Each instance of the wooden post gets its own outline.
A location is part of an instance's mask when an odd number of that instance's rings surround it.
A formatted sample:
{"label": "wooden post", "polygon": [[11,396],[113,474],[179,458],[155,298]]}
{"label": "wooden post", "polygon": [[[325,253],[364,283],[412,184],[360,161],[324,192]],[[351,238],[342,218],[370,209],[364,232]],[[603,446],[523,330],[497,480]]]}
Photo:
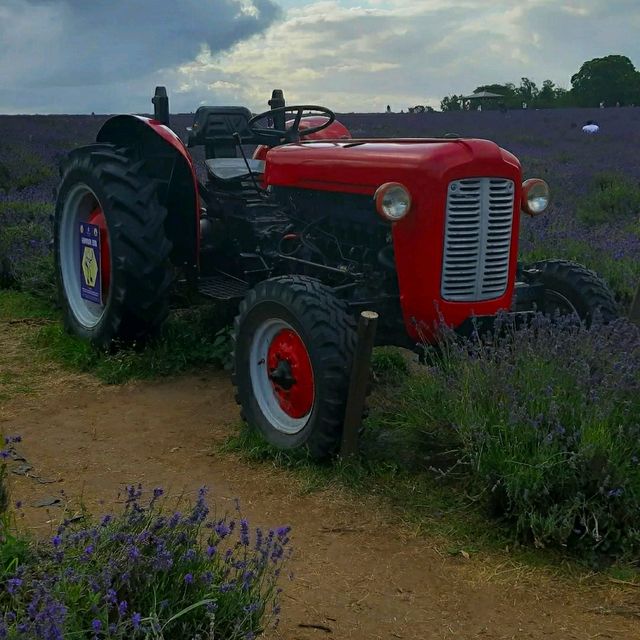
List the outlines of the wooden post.
{"label": "wooden post", "polygon": [[640,325],[640,283],[639,283],[630,308],[629,315],[629,319],[636,324]]}
{"label": "wooden post", "polygon": [[351,375],[344,421],[340,455],[344,458],[354,455],[358,448],[359,430],[360,430],[369,381],[371,359],[378,319],[378,314],[371,311],[363,311],[360,316],[358,327],[358,335]]}

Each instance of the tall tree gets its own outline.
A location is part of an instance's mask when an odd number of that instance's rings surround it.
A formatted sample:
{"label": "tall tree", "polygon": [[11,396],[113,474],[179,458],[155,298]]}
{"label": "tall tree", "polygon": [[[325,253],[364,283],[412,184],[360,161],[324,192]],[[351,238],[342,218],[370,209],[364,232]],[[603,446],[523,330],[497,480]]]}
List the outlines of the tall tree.
{"label": "tall tree", "polygon": [[572,93],[577,103],[581,106],[597,106],[603,101],[608,107],[617,104],[628,104],[640,101],[640,75],[628,57],[619,55],[610,55],[602,58],[596,58],[584,63],[578,72],[571,77]]}
{"label": "tall tree", "polygon": [[543,81],[542,87],[537,95],[536,106],[542,108],[548,108],[553,107],[556,100],[556,90],[555,83],[549,79]]}
{"label": "tall tree", "polygon": [[449,96],[445,96],[442,100],[440,106],[442,111],[457,111],[461,110],[463,106],[461,97],[455,94]]}
{"label": "tall tree", "polygon": [[525,77],[522,77],[520,87],[516,91],[521,100],[531,106],[535,100],[537,96],[539,91],[536,83]]}

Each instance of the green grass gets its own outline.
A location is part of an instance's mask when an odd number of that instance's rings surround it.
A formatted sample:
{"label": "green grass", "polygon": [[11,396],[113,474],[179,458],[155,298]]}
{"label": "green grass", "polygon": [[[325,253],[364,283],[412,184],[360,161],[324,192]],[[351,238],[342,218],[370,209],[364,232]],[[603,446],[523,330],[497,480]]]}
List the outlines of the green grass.
{"label": "green grass", "polygon": [[0,202],[0,286],[11,286],[53,299],[55,295],[54,272],[49,246],[52,235],[51,225],[49,220],[54,208],[50,203],[14,201]]}
{"label": "green grass", "polygon": [[12,164],[8,167],[0,164],[0,190],[8,191],[11,188],[21,191],[28,187],[37,186],[54,175],[55,171],[55,167],[44,161],[39,155],[28,150],[18,145],[8,145],[6,150],[12,155]]}
{"label": "green grass", "polygon": [[594,177],[592,187],[589,194],[578,203],[577,212],[578,218],[586,224],[591,225],[613,223],[636,216],[640,210],[640,187],[626,176],[622,174],[610,173],[602,173]]}
{"label": "green grass", "polygon": [[604,279],[614,292],[625,310],[631,300],[640,279],[640,263],[632,258],[627,256],[615,259],[610,255],[599,250],[585,241],[566,239],[561,249],[550,247],[539,247],[527,252],[523,252],[521,259],[527,264],[541,260],[559,258],[570,260],[586,265]]}
{"label": "green grass", "polygon": [[229,344],[228,331],[224,329],[216,331],[215,324],[208,324],[207,320],[210,316],[210,309],[198,309],[173,313],[163,328],[159,338],[142,349],[122,348],[114,353],[109,353],[98,351],[85,342],[65,332],[60,323],[42,327],[31,340],[31,344],[43,354],[71,370],[91,373],[104,382],[110,384],[120,384],[133,379],[147,379],[172,375],[206,367],[225,367],[229,356]]}
{"label": "green grass", "polygon": [[[91,373],[105,383],[118,384],[134,379],[146,379],[177,374],[206,367],[225,367],[229,358],[229,342],[228,331],[224,326],[220,330],[221,318],[219,309],[213,305],[200,305],[190,309],[173,311],[163,328],[159,337],[142,349],[123,348],[113,353],[98,351],[85,342],[67,333],[63,328],[59,312],[53,309],[48,301],[27,293],[0,289],[0,320],[20,321],[30,328],[22,334],[23,343],[37,352],[38,357],[56,362],[68,370]],[[48,321],[42,325],[36,321]]]}
{"label": "green grass", "polygon": [[0,321],[55,319],[58,315],[49,301],[33,295],[29,293],[17,291],[9,289],[0,289]]}

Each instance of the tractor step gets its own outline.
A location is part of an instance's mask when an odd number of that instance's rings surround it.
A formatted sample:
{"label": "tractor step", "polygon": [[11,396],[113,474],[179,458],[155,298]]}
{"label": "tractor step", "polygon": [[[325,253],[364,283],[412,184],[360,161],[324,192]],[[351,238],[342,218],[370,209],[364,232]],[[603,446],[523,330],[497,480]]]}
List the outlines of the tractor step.
{"label": "tractor step", "polygon": [[200,278],[198,282],[198,291],[203,295],[219,300],[230,300],[244,297],[248,289],[248,285],[236,279],[222,275],[213,276]]}

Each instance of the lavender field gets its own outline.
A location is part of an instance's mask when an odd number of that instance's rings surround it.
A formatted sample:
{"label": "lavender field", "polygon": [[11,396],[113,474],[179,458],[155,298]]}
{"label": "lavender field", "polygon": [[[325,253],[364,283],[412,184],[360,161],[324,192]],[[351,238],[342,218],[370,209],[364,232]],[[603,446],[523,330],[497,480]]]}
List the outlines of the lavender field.
{"label": "lavender field", "polygon": [[[343,114],[339,116],[355,137],[409,137],[440,136],[450,133],[493,140],[516,155],[523,164],[525,177],[542,177],[550,184],[553,196],[552,210],[540,218],[523,220],[520,247],[523,259],[554,257],[576,259],[602,274],[623,302],[627,303],[640,275],[640,108],[562,109],[500,113],[496,111],[410,114]],[[0,272],[4,281],[17,283],[31,290],[51,291],[51,275],[49,255],[51,231],[49,222],[57,179],[57,164],[67,151],[78,145],[92,142],[106,116],[0,116]],[[172,117],[173,127],[182,137],[193,116],[186,114]],[[585,135],[580,128],[588,120],[596,121],[602,127],[597,135]]]}
{"label": "lavender field", "polygon": [[[573,551],[589,559],[596,557],[631,559],[636,567],[640,551],[640,459],[638,415],[640,411],[640,337],[636,328],[623,320],[607,325],[582,326],[569,320],[564,327],[538,316],[533,326],[505,334],[493,343],[450,344],[448,360],[405,378],[392,391],[391,409],[372,412],[365,438],[372,447],[369,457],[371,478],[389,484],[388,493],[397,497],[401,485],[395,476],[381,480],[377,473],[399,461],[414,491],[416,481],[431,496],[434,469],[451,483],[446,496],[457,495],[463,505],[470,494],[483,496],[477,505],[499,517],[521,541]],[[550,211],[538,218],[521,220],[520,253],[525,261],[552,257],[576,260],[599,272],[611,285],[624,309],[640,278],[640,108],[614,108],[495,112],[469,112],[406,114],[343,114],[338,117],[356,137],[409,137],[442,136],[448,133],[493,140],[516,155],[523,164],[525,177],[543,177],[551,186],[554,201]],[[54,289],[50,241],[57,164],[72,147],[91,142],[106,116],[0,116],[0,285],[53,297]],[[196,367],[205,342],[183,342],[174,349],[178,357],[168,357],[173,332],[155,354],[151,371],[177,372],[189,365]],[[39,345],[58,344],[83,355],[88,370],[97,370],[97,363],[114,364],[89,353],[88,347],[66,342],[59,327],[47,327]],[[377,361],[382,377],[389,368],[406,373],[404,360],[384,355]],[[173,116],[173,128],[183,136],[193,116]],[[582,125],[589,119],[601,125],[598,135],[583,134]],[[108,380],[121,381],[123,358],[118,359],[118,375]],[[454,458],[438,460],[438,452],[446,452]],[[130,360],[148,367],[137,353]]]}

